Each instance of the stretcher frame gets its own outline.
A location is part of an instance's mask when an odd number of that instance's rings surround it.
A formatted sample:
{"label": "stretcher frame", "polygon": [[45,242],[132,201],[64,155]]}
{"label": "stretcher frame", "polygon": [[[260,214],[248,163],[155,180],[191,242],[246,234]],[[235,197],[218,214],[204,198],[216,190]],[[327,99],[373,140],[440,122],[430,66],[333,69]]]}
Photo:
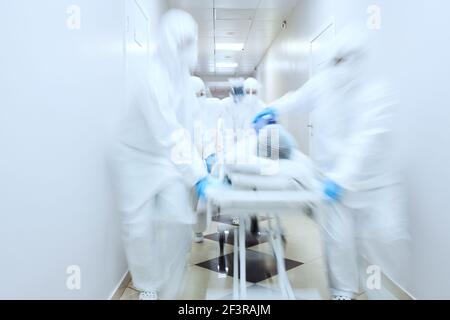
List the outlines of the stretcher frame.
{"label": "stretcher frame", "polygon": [[[247,218],[251,215],[265,214],[270,216],[274,220],[276,224],[275,228],[269,228],[269,242],[274,251],[276,261],[280,287],[283,299],[290,300],[296,300],[293,290],[288,279],[284,259],[284,253],[281,230],[280,215],[287,214],[297,213],[316,206],[321,202],[321,199],[316,193],[304,190],[292,191],[249,191],[228,189],[230,190],[216,190],[208,192],[207,213],[208,221],[211,221],[214,212],[220,212],[220,214],[238,216],[240,220],[238,226],[236,226],[237,232],[234,232],[233,268],[234,272],[233,281],[233,300],[243,300],[247,299],[246,271],[246,228]],[[271,219],[268,224],[272,224]]]}

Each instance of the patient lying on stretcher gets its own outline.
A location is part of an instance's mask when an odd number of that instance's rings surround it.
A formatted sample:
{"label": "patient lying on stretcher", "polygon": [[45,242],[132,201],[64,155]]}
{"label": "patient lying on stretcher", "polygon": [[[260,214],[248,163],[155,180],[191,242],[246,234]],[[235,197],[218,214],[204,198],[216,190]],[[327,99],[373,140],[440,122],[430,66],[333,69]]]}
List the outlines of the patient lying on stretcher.
{"label": "patient lying on stretcher", "polygon": [[[288,191],[311,190],[315,189],[316,179],[317,174],[312,161],[299,150],[294,138],[279,125],[271,125],[260,131],[258,138],[249,134],[245,139],[241,139],[236,145],[232,153],[228,153],[225,162],[222,166],[223,172],[223,179],[233,190],[262,192],[267,191]],[[254,237],[258,237],[259,231],[258,219],[256,215],[250,215],[250,231]],[[235,218],[237,224],[239,224],[239,219]]]}
{"label": "patient lying on stretcher", "polygon": [[237,143],[234,150],[235,154],[228,155],[226,160],[235,159],[234,163],[229,161],[224,164],[224,175],[234,189],[241,190],[268,191],[296,190],[301,189],[313,189],[316,175],[316,172],[312,161],[299,150],[293,137],[279,125],[271,125],[262,130],[257,139],[255,144],[250,140],[254,137],[249,137],[247,141],[242,140]]}
{"label": "patient lying on stretcher", "polygon": [[[286,191],[309,190],[315,189],[316,179],[317,174],[312,161],[299,150],[294,138],[280,125],[271,125],[260,131],[258,136],[250,132],[244,133],[235,145],[225,145],[223,149],[228,151],[217,155],[217,162],[213,165],[211,174],[224,183],[220,188],[250,191]],[[195,231],[200,234],[205,230],[207,225],[206,202],[200,201],[197,208],[199,222]],[[252,233],[258,233],[257,223],[253,220],[251,225],[257,227],[252,227]],[[239,224],[239,218],[233,218],[234,224]],[[232,141],[230,138],[224,141]],[[211,190],[216,193],[219,190]]]}

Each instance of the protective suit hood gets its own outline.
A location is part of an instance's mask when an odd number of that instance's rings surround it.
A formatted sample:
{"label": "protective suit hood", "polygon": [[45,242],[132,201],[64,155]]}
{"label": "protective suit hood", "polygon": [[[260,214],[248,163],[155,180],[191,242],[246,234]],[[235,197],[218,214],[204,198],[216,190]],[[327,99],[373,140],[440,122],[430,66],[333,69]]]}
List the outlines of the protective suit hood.
{"label": "protective suit hood", "polygon": [[159,57],[168,69],[171,76],[172,80],[176,79],[180,74],[185,74],[197,66],[198,58],[198,49],[197,45],[198,39],[198,25],[190,14],[180,10],[172,9],[167,12],[162,18],[161,23],[160,33],[158,41],[158,51]]}
{"label": "protective suit hood", "polygon": [[206,87],[202,79],[198,77],[194,76],[192,77],[191,78],[191,85],[194,92],[197,96],[198,98],[202,97],[206,97]]}
{"label": "protective suit hood", "polygon": [[244,88],[245,94],[244,103],[252,105],[257,104],[259,103],[259,99],[258,97],[260,88],[260,84],[259,83],[256,79],[252,78],[248,78],[244,83]]}
{"label": "protective suit hood", "polygon": [[256,96],[258,96],[260,88],[260,85],[258,81],[254,78],[248,78],[244,83],[244,89],[248,96],[249,95],[255,95],[254,93],[256,90]]}

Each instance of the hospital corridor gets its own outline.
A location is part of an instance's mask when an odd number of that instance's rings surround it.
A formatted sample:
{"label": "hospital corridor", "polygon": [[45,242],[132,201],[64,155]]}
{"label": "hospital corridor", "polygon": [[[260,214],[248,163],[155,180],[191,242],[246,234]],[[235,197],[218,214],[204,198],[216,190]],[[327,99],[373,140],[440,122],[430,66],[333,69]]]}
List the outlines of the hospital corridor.
{"label": "hospital corridor", "polygon": [[[296,304],[281,308],[275,301],[352,301],[357,304],[372,300],[450,300],[450,190],[450,90],[449,1],[437,0],[0,0],[0,300],[107,300],[118,305],[134,299],[168,315],[213,317],[215,301],[221,301],[227,315],[275,316]],[[176,304],[158,305],[158,299]]]}

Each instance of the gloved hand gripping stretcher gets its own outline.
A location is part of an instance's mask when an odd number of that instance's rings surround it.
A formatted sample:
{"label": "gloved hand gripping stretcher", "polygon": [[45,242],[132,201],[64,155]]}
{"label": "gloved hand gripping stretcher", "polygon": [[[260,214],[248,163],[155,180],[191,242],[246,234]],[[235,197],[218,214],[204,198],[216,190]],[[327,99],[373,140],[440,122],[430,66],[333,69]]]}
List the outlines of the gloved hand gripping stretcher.
{"label": "gloved hand gripping stretcher", "polygon": [[[272,156],[275,150],[279,155],[280,160],[274,160],[263,157],[254,156],[247,159],[245,164],[220,165],[222,179],[228,184],[229,188],[210,188],[207,193],[207,210],[208,222],[212,216],[223,215],[238,216],[240,222],[234,235],[234,264],[235,276],[239,269],[240,281],[236,275],[234,279],[234,299],[248,299],[246,291],[246,249],[245,242],[247,226],[251,216],[264,215],[269,218],[269,229],[262,231],[267,234],[276,259],[281,291],[284,299],[295,299],[294,293],[288,281],[284,263],[283,236],[280,221],[280,215],[288,213],[299,213],[319,204],[322,198],[316,190],[316,174],[312,162],[297,149],[286,133],[276,126],[276,135],[280,134],[276,147],[269,144],[263,146],[260,138],[258,151]],[[266,137],[263,133],[263,141],[271,141],[269,133]]]}

